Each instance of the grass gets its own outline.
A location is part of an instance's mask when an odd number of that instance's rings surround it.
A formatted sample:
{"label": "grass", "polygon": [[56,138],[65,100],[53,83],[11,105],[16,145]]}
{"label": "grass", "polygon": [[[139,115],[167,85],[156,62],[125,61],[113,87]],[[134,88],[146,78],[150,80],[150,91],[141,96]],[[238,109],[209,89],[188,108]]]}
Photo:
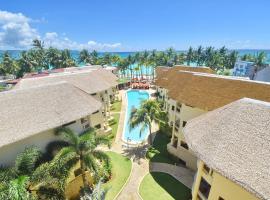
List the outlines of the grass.
{"label": "grass", "polygon": [[114,119],[110,122],[110,126],[112,129],[112,133],[109,135],[108,136],[111,141],[114,141],[115,137],[116,136],[119,123],[120,114],[119,113],[116,113],[112,114],[112,115]]}
{"label": "grass", "polygon": [[112,105],[111,111],[114,112],[120,112],[121,110],[122,101],[115,101]]}
{"label": "grass", "polygon": [[112,165],[112,177],[108,182],[103,185],[104,188],[108,189],[108,193],[106,195],[105,200],[111,200],[115,198],[115,197],[119,192],[127,180],[131,171],[132,164],[130,159],[127,158],[119,154],[112,152],[106,152],[111,159]]}
{"label": "grass", "polygon": [[149,148],[147,152],[146,157],[152,162],[158,162],[162,163],[175,164],[175,162],[171,157],[167,150],[167,145],[170,141],[170,140],[169,136],[164,133],[160,132],[158,132],[154,140],[152,147]]}
{"label": "grass", "polygon": [[186,200],[191,199],[191,193],[190,189],[177,180],[175,178],[168,174],[160,172],[153,172],[148,174],[147,174],[142,181],[139,188],[139,192],[143,199],[144,200],[153,200],[151,199],[160,200],[174,200],[172,199],[181,200]]}

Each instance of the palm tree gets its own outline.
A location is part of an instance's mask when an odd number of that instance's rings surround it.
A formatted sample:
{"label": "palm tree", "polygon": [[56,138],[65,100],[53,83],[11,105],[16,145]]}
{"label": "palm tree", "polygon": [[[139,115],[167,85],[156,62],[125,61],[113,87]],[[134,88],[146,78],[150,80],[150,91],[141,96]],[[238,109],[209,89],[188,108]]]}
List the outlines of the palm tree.
{"label": "palm tree", "polygon": [[149,132],[149,142],[151,145],[152,141],[152,123],[154,122],[160,125],[160,124],[164,123],[163,118],[164,117],[162,117],[164,113],[161,109],[160,105],[157,101],[153,100],[144,100],[146,101],[142,101],[139,108],[137,109],[133,109],[131,113],[129,121],[130,129],[132,129],[139,126],[141,127],[140,132],[140,136],[142,133],[142,132],[148,128]]}
{"label": "palm tree", "polygon": [[106,179],[111,174],[106,174],[106,171],[103,169],[109,168],[110,164],[110,160],[108,156],[104,152],[97,150],[97,146],[104,144],[110,146],[110,142],[109,139],[103,136],[96,136],[96,133],[92,130],[86,132],[79,136],[79,135],[75,133],[71,130],[67,128],[61,128],[56,131],[56,135],[62,135],[67,143],[68,142],[69,146],[63,148],[56,156],[56,160],[60,159],[66,163],[71,163],[75,165],[79,163],[80,172],[82,176],[83,185],[86,190],[89,186],[86,176],[86,172],[90,170],[90,171],[94,172],[95,178],[98,179],[103,175]]}
{"label": "palm tree", "polygon": [[194,54],[193,49],[192,47],[189,47],[186,57],[187,65],[189,65],[193,62],[194,58]]}
{"label": "palm tree", "polygon": [[205,59],[204,55],[204,51],[202,46],[200,45],[195,53],[194,57],[195,57],[197,65],[198,66],[202,66],[200,65],[204,64],[204,57]]}
{"label": "palm tree", "polygon": [[93,65],[97,65],[99,61],[99,59],[98,52],[95,50],[93,50],[90,54],[90,63]]}
{"label": "palm tree", "polygon": [[18,69],[17,63],[13,59],[9,54],[7,51],[5,52],[4,53],[2,57],[2,63],[0,67],[0,73],[3,75],[12,74],[16,74]]}
{"label": "palm tree", "polygon": [[40,40],[36,39],[34,39],[32,45],[33,47],[39,49],[43,49],[44,47],[44,42]]}
{"label": "palm tree", "polygon": [[33,199],[30,177],[32,176],[40,160],[42,154],[40,150],[38,148],[34,147],[27,147],[23,152],[19,154],[15,160],[15,166],[10,168],[6,167],[7,168],[3,167],[0,169],[0,199],[5,199],[24,200],[24,199],[28,200]]}
{"label": "palm tree", "polygon": [[79,62],[82,63],[86,63],[84,64],[90,63],[90,55],[88,51],[89,50],[83,49],[84,50],[80,51],[79,58]]}
{"label": "palm tree", "polygon": [[266,57],[266,53],[263,51],[258,53],[257,54],[255,58],[255,63],[258,67],[262,67],[264,64]]}
{"label": "palm tree", "polygon": [[61,54],[60,64],[61,68],[65,68],[74,66],[75,64],[75,62],[71,55],[70,50],[66,49],[62,51]]}

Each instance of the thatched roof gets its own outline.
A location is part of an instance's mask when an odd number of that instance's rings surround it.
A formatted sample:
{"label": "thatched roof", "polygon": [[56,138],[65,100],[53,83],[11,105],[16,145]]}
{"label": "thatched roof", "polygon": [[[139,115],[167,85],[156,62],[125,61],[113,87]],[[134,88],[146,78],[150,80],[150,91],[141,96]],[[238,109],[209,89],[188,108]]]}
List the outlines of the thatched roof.
{"label": "thatched roof", "polygon": [[211,69],[207,67],[193,67],[181,65],[177,65],[173,67],[165,67],[161,66],[156,68],[156,76],[155,85],[157,85],[164,88],[168,88],[168,84],[172,83],[172,84],[176,85],[174,84],[176,83],[172,82],[171,78],[175,78],[175,74],[179,71],[183,71],[198,72],[214,74],[214,71]]}
{"label": "thatched roof", "polygon": [[168,93],[169,97],[178,101],[182,103],[202,109],[207,111],[215,109],[237,100],[246,97],[270,102],[270,83],[256,81],[235,77],[224,76],[212,74],[194,72],[186,71],[175,71],[172,73],[168,72],[168,70],[166,74],[166,69],[159,69],[158,74],[163,74],[156,83],[160,86],[168,89]]}
{"label": "thatched roof", "polygon": [[117,79],[115,75],[108,71],[104,69],[96,69],[94,70],[87,71],[81,70],[83,71],[69,72],[52,74],[48,76],[35,78],[22,79],[15,87],[15,89],[19,89],[28,88],[35,86],[41,86],[49,84],[61,82],[61,81],[65,81],[73,85],[90,94],[91,94],[103,91],[108,89],[117,85]]}
{"label": "thatched roof", "polygon": [[44,86],[40,86],[27,89],[12,90],[10,91],[0,93],[0,108],[1,112],[0,119],[0,147],[7,145],[39,133],[62,125],[89,115],[101,108],[101,103],[83,91],[70,84],[61,82],[59,83]]}
{"label": "thatched roof", "polygon": [[[179,79],[178,78],[178,82],[181,83],[181,87],[184,87],[183,92],[177,92],[177,90],[169,90],[169,94],[175,99],[183,103],[205,110],[213,110],[217,108],[221,107],[232,102],[245,97],[266,101],[270,102],[270,83],[252,81],[250,80],[224,76],[199,73],[193,73],[189,81],[181,82],[185,80]],[[185,71],[181,73],[186,73]],[[178,75],[179,77],[182,75]]]}
{"label": "thatched roof", "polygon": [[248,191],[254,194],[259,198],[270,200],[270,122],[270,103],[251,99],[244,98],[193,119],[186,126],[183,131],[186,140],[190,148],[195,154],[201,160],[216,171],[239,185]]}

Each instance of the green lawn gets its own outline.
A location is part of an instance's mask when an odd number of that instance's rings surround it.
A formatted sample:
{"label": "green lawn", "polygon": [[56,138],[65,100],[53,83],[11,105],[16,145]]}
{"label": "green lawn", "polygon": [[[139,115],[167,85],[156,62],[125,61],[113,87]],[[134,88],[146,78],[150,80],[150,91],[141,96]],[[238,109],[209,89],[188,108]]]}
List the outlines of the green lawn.
{"label": "green lawn", "polygon": [[112,105],[111,111],[114,112],[120,112],[121,110],[122,101],[115,101]]}
{"label": "green lawn", "polygon": [[114,141],[115,137],[116,136],[119,123],[120,114],[118,113],[114,113],[116,114],[112,114],[112,115],[114,118],[115,119],[110,122],[110,127],[112,128],[112,132],[108,137],[112,140],[110,141]]}
{"label": "green lawn", "polygon": [[108,189],[108,194],[107,192],[105,200],[111,200],[115,198],[115,197],[122,188],[125,183],[127,180],[131,171],[132,164],[130,159],[127,158],[119,154],[112,152],[107,152],[107,153],[111,159],[112,165],[112,176],[111,180],[104,184],[104,188]]}
{"label": "green lawn", "polygon": [[171,159],[171,157],[169,154],[167,150],[167,145],[170,141],[170,139],[168,135],[164,134],[165,133],[158,132],[153,143],[152,147],[150,147],[147,153],[147,158],[151,160],[150,161],[154,162],[158,162],[171,164],[175,164],[175,161]]}
{"label": "green lawn", "polygon": [[143,199],[144,200],[153,200],[151,199],[158,200],[175,200],[173,199],[180,200],[186,200],[191,199],[191,192],[189,188],[188,188],[180,182],[173,177],[168,174],[160,172],[153,172],[151,173],[146,175],[142,181],[139,188],[139,192]]}

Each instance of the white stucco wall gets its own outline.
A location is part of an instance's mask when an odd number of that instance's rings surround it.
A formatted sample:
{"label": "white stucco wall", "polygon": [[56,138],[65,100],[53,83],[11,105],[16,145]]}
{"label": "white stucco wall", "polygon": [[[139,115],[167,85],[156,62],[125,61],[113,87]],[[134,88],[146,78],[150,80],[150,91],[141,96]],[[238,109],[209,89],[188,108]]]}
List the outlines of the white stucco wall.
{"label": "white stucco wall", "polygon": [[[9,165],[9,166],[14,164],[14,161],[17,155],[21,152],[27,147],[32,146],[36,146],[38,147],[44,152],[46,148],[47,144],[53,141],[61,139],[61,137],[55,135],[54,132],[55,129],[51,129],[37,134],[28,138],[26,138],[17,142],[11,144],[0,148],[0,165]],[[76,123],[66,126],[71,129],[77,133],[81,133],[84,129],[80,119],[76,120]]]}

